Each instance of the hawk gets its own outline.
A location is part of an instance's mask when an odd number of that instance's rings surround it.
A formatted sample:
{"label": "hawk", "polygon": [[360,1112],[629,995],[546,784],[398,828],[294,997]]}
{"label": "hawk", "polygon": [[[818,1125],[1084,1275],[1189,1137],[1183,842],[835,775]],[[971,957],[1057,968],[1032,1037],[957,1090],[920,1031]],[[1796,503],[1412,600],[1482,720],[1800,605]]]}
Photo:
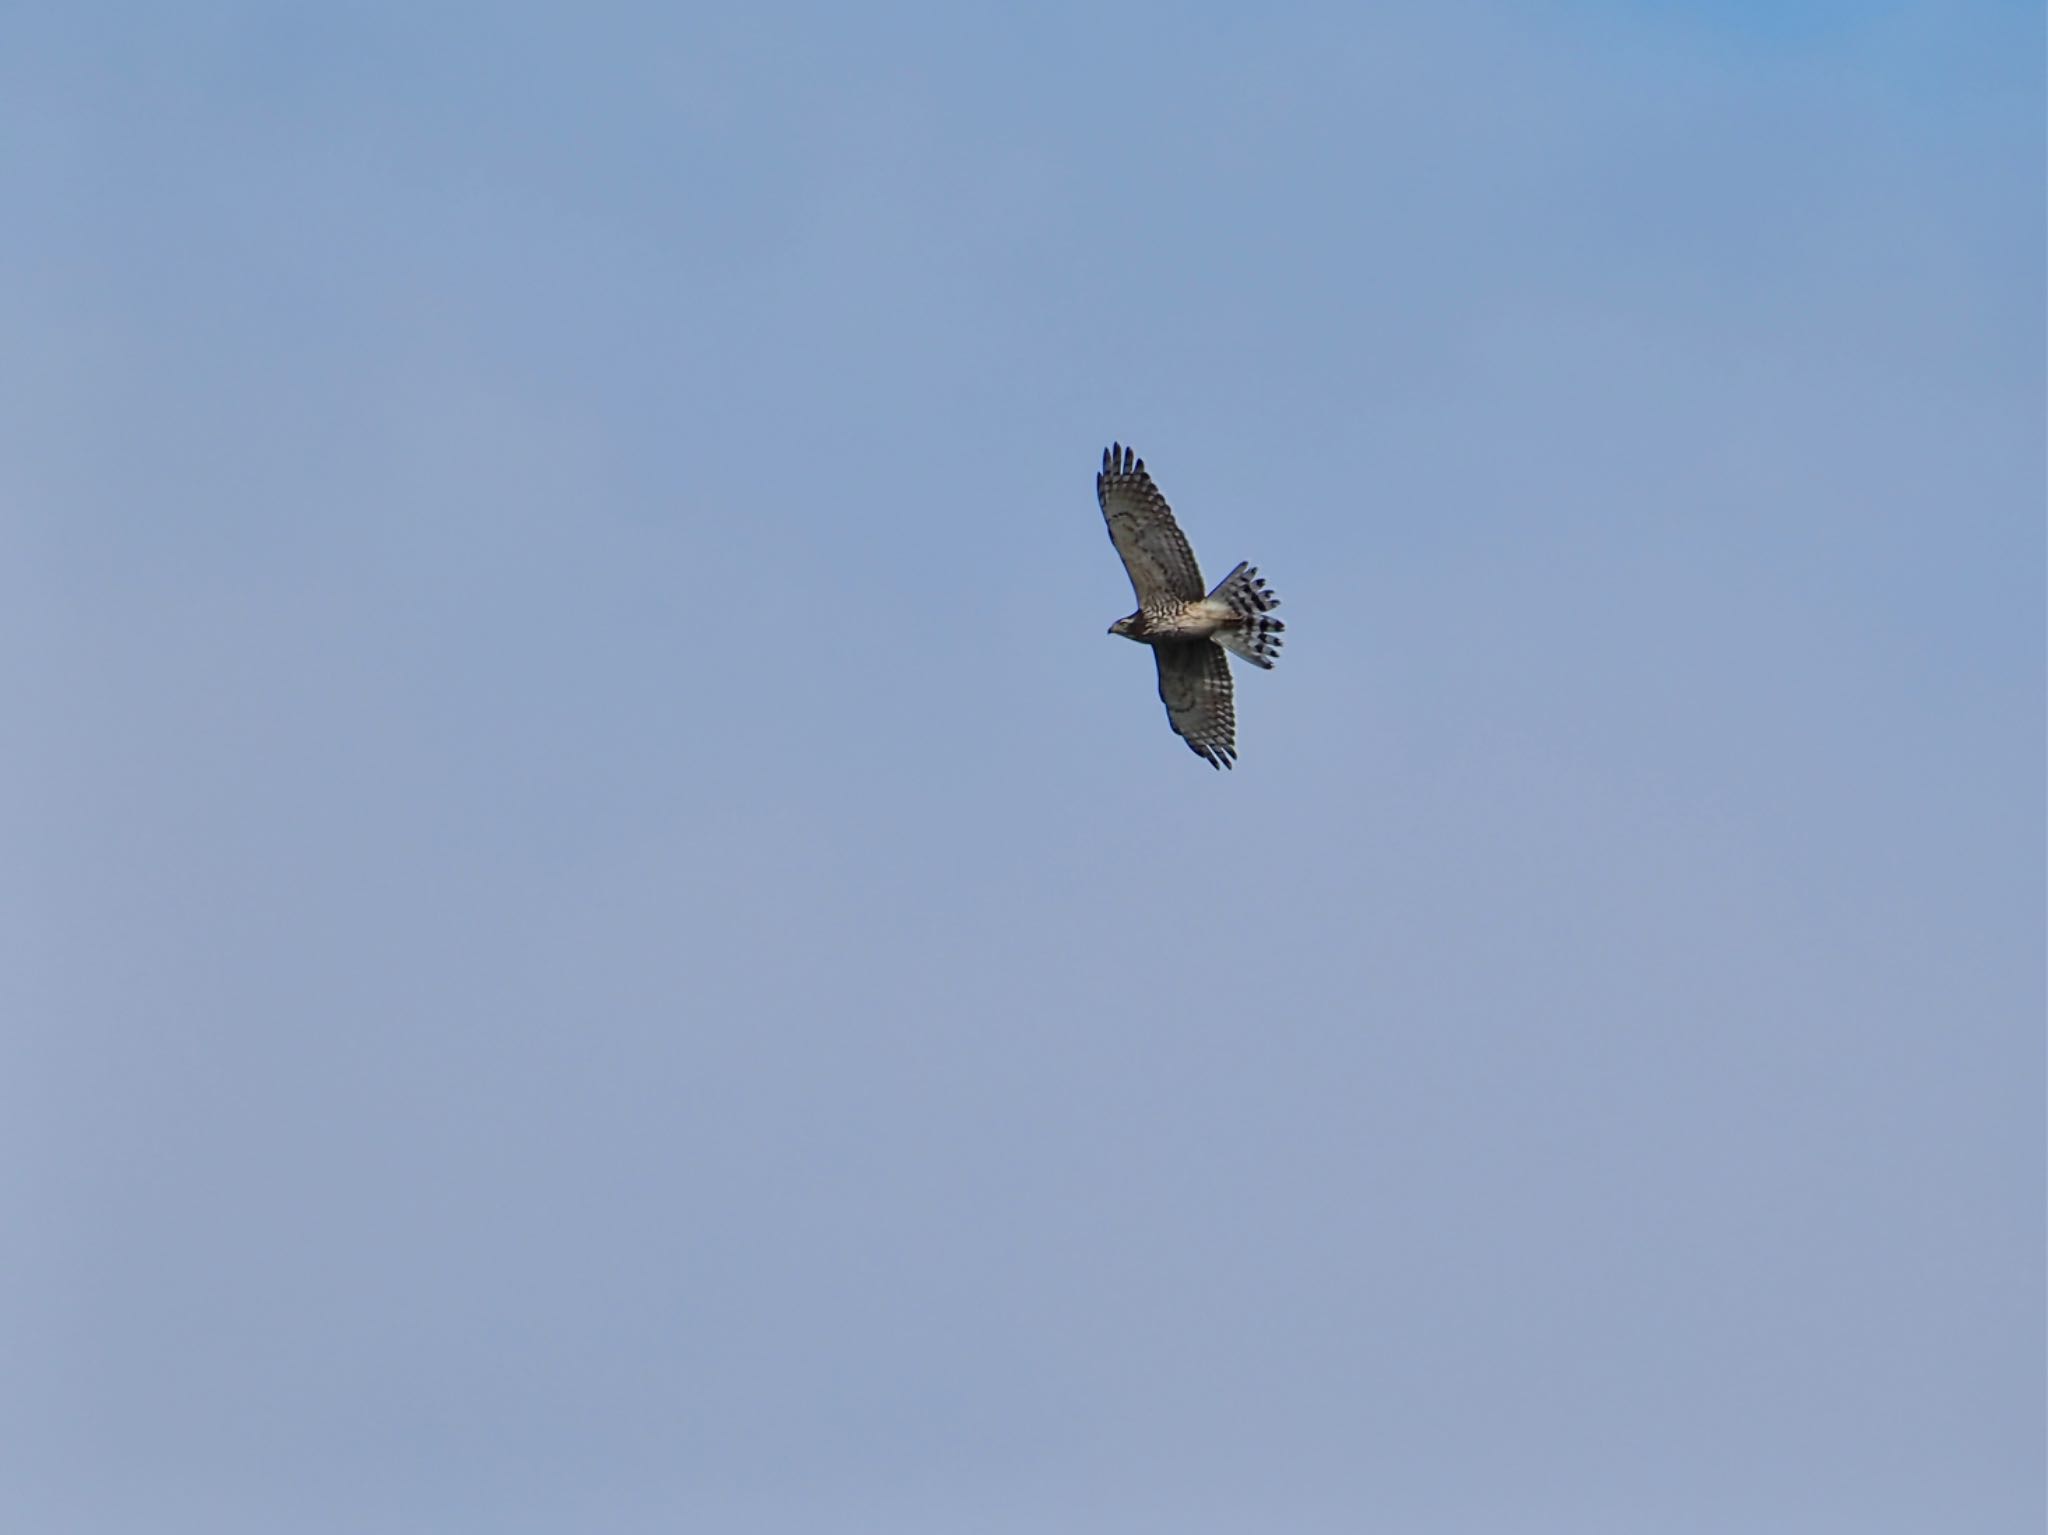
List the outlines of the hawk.
{"label": "hawk", "polygon": [[1116,443],[1104,452],[1097,495],[1111,537],[1136,592],[1138,611],[1113,623],[1108,632],[1153,647],[1159,688],[1172,727],[1196,754],[1218,769],[1232,766],[1235,758],[1233,686],[1226,650],[1268,670],[1276,661],[1284,623],[1269,615],[1279,604],[1255,569],[1241,562],[1211,591],[1206,591],[1196,560],[1163,495],[1134,451]]}

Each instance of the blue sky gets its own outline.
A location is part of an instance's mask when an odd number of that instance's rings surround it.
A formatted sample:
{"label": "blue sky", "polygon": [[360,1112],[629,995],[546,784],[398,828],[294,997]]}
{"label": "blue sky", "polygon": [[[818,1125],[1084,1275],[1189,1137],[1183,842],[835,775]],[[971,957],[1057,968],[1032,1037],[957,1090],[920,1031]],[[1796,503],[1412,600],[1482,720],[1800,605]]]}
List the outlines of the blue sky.
{"label": "blue sky", "polygon": [[[0,21],[0,694],[8,701],[0,982],[0,1489],[39,1530],[2033,1531],[2043,1519],[2043,31],[2038,6],[1469,4],[1238,8],[72,7]],[[1282,666],[1239,679],[1240,768],[1213,774],[1167,733],[1146,657],[1103,632],[1130,597],[1093,505],[1092,471],[1112,437],[1145,454],[1213,576],[1251,558],[1287,601]]]}

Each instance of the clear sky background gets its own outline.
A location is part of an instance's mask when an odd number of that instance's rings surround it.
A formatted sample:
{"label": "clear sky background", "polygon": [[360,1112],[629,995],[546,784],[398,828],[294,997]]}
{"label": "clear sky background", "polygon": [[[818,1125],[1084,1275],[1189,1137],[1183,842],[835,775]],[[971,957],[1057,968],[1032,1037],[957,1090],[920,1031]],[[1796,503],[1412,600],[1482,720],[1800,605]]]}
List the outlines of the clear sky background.
{"label": "clear sky background", "polygon": [[[41,6],[0,20],[0,945],[0,1499],[21,1531],[295,1532],[2035,1532],[2043,1519],[2043,21],[2037,4],[1412,4],[1370,6]],[[1282,666],[1239,677],[1240,768],[1212,773],[1167,732],[1147,656],[1103,631],[1131,604],[1091,489],[1110,438],[1145,454],[1213,576],[1252,558],[1287,601]]]}

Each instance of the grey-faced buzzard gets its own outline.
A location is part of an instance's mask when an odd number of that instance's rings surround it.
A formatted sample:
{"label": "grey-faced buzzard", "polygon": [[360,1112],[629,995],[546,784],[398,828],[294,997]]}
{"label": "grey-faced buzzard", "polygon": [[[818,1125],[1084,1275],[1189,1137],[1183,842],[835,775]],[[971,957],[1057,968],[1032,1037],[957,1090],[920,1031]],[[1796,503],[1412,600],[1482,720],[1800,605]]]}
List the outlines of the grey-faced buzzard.
{"label": "grey-faced buzzard", "polygon": [[1212,590],[1206,590],[1196,560],[1163,495],[1134,451],[1115,443],[1105,451],[1097,481],[1098,497],[1112,540],[1126,568],[1139,604],[1138,611],[1113,623],[1108,632],[1153,647],[1160,691],[1172,727],[1196,754],[1217,768],[1232,766],[1235,757],[1233,687],[1226,650],[1268,670],[1276,660],[1284,624],[1269,614],[1279,604],[1255,569],[1241,562]]}

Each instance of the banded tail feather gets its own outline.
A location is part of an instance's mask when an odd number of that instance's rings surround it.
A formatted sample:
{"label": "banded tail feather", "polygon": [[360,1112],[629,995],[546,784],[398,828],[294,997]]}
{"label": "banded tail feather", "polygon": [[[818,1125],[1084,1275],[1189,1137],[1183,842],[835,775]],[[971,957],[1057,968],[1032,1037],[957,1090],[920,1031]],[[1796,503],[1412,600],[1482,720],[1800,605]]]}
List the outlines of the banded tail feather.
{"label": "banded tail feather", "polygon": [[1280,603],[1256,569],[1242,562],[1215,587],[1209,598],[1227,605],[1233,621],[1217,631],[1215,639],[1233,653],[1262,668],[1271,669],[1277,659],[1285,623],[1269,615]]}

